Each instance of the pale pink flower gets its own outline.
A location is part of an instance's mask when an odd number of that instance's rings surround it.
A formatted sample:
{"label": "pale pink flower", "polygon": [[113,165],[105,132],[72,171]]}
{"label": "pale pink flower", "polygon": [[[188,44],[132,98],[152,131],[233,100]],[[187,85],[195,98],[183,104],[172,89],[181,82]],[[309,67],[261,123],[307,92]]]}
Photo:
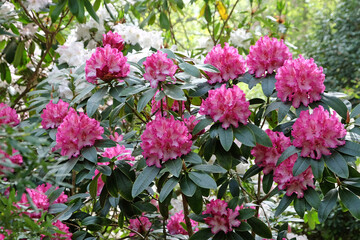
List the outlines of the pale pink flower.
{"label": "pale pink flower", "polygon": [[250,51],[248,55],[246,60],[250,75],[255,73],[257,78],[267,75],[265,74],[271,74],[284,64],[285,60],[291,59],[292,55],[289,51],[288,47],[284,44],[283,39],[279,41],[275,38],[270,39],[267,35],[259,39],[256,44],[250,47]]}
{"label": "pale pink flower", "polygon": [[135,159],[132,155],[131,156],[132,152],[131,150],[126,150],[125,146],[121,145],[117,145],[116,147],[108,148],[105,149],[105,152],[101,155],[104,157],[110,158],[111,159],[115,157],[119,160],[135,161]]}
{"label": "pale pink flower", "polygon": [[324,92],[325,88],[324,82],[325,78],[322,67],[318,68],[316,64],[313,59],[305,59],[300,55],[298,59],[292,60],[286,60],[283,66],[279,68],[275,77],[277,81],[276,81],[275,85],[278,92],[277,95],[283,102],[290,101],[295,108],[299,107],[301,103],[306,106],[313,102],[322,99],[320,94]]}
{"label": "pale pink flower", "polygon": [[110,31],[106,34],[103,34],[103,46],[106,46],[107,44],[111,46],[111,48],[115,48],[119,50],[117,51],[122,51],[124,47],[125,43],[121,36],[117,33],[112,33],[114,32]]}
{"label": "pale pink flower", "polygon": [[[6,152],[0,149],[0,161],[2,162],[6,162],[7,160],[11,161],[11,163],[15,164],[20,166],[23,162],[23,158],[22,157],[18,151],[14,149],[12,149],[12,155],[7,154]],[[14,169],[10,167],[4,166],[0,164],[0,175],[3,175],[4,173],[4,171],[13,172],[14,170]]]}
{"label": "pale pink flower", "polygon": [[251,150],[251,154],[255,157],[255,162],[259,167],[263,167],[263,171],[266,176],[268,174],[276,168],[276,164],[279,158],[286,148],[287,148],[292,145],[291,144],[290,138],[285,136],[282,132],[274,132],[269,129],[265,130],[265,131],[268,135],[272,143],[272,147],[266,147],[262,145],[258,144]]}
{"label": "pale pink flower", "polygon": [[222,230],[225,234],[232,231],[233,227],[237,227],[241,224],[241,220],[235,219],[239,216],[239,212],[240,208],[239,206],[234,210],[227,208],[228,204],[224,200],[218,199],[214,200],[211,200],[206,206],[206,210],[202,212],[204,213],[202,214],[208,214],[212,215],[204,219],[206,224],[208,224],[211,228],[211,233],[216,234]]}
{"label": "pale pink flower", "polygon": [[82,148],[88,146],[93,146],[96,139],[102,139],[101,133],[102,135],[104,131],[100,124],[97,120],[89,118],[85,113],[80,112],[78,116],[75,110],[71,109],[59,127],[56,136],[56,143],[55,149],[61,148],[61,155],[70,157],[74,156],[75,157],[79,155]]}
{"label": "pale pink flower", "polygon": [[226,129],[231,125],[237,128],[239,126],[239,122],[242,124],[246,125],[248,121],[248,118],[251,114],[249,107],[249,103],[246,99],[244,93],[238,86],[234,85],[233,88],[226,89],[225,85],[223,85],[219,88],[214,90],[210,90],[208,93],[208,98],[201,103],[199,114],[209,116],[216,122],[218,121],[222,123],[222,128]]}
{"label": "pale pink flower", "polygon": [[[184,235],[188,235],[188,233],[183,227],[180,223],[185,223],[184,215],[181,210],[180,212],[176,213],[172,216],[170,218],[167,224],[167,227],[169,234],[173,235],[180,234]],[[193,228],[196,227],[198,224],[199,223],[191,219],[190,220],[191,224]],[[198,231],[198,228],[194,228],[194,232]]]}
{"label": "pale pink flower", "polygon": [[302,148],[301,156],[306,157],[310,157],[314,159],[320,159],[322,155],[331,155],[330,148],[337,148],[337,147],[345,144],[345,140],[341,140],[346,136],[346,131],[343,124],[339,120],[335,111],[329,117],[329,112],[321,106],[314,109],[311,115],[309,112],[309,110],[301,112],[299,118],[295,121],[291,135],[294,137],[293,144],[295,147]]}
{"label": "pale pink flower", "polygon": [[113,47],[112,49],[110,45],[106,45],[102,48],[98,47],[89,60],[86,61],[85,71],[86,79],[89,83],[97,84],[97,80],[98,78],[106,82],[116,79],[121,82],[120,78],[126,77],[130,72],[130,66],[127,62],[127,58],[117,49]]}
{"label": "pale pink flower", "polygon": [[158,52],[151,55],[151,56],[147,57],[145,61],[143,63],[145,67],[145,74],[143,75],[144,79],[150,82],[150,86],[153,88],[157,88],[159,82],[164,82],[168,76],[169,77],[171,78],[173,83],[175,80],[174,75],[178,67],[177,67],[171,59],[167,58],[167,54],[162,52],[158,50]]}
{"label": "pale pink flower", "polygon": [[172,115],[170,118],[158,117],[154,120],[146,124],[146,128],[141,137],[142,142],[141,147],[143,150],[143,155],[146,159],[146,164],[149,166],[156,165],[156,167],[161,168],[161,164],[169,160],[174,159],[190,152],[192,143],[191,139],[191,135],[183,122],[177,120],[176,121]]}
{"label": "pale pink flower", "polygon": [[[141,217],[134,219],[129,219],[130,224],[128,228],[136,231],[141,234],[145,234],[149,231],[150,231],[152,225],[148,218],[144,216],[141,216]],[[136,233],[132,232],[130,232],[129,236],[132,237],[132,236],[136,236]]]}
{"label": "pale pink flower", "polygon": [[246,65],[245,61],[241,55],[239,54],[237,49],[231,46],[226,42],[224,48],[221,47],[221,44],[214,46],[212,50],[208,53],[203,63],[214,65],[220,72],[220,73],[209,72],[205,71],[210,78],[208,81],[211,84],[227,82],[231,79],[235,79],[240,75],[246,73]]}
{"label": "pale pink flower", "polygon": [[65,102],[60,99],[57,104],[54,104],[52,99],[46,106],[46,107],[41,115],[42,120],[41,124],[44,129],[55,128],[57,128],[62,123],[64,118],[65,118],[69,111],[69,103]]}
{"label": "pale pink flower", "polygon": [[2,103],[0,103],[0,125],[6,124],[10,126],[15,126],[19,124],[20,122],[19,118],[15,110],[10,107],[6,104]]}
{"label": "pale pink flower", "polygon": [[290,196],[294,193],[296,193],[298,198],[303,198],[305,190],[309,187],[315,188],[313,180],[313,174],[310,166],[302,173],[297,176],[293,176],[293,167],[298,157],[297,154],[294,154],[280,164],[274,171],[274,182],[278,183],[278,188],[281,190],[286,190],[286,196]]}
{"label": "pale pink flower", "polygon": [[113,132],[115,133],[109,135],[109,138],[114,141],[117,142],[121,142],[123,139],[123,135],[120,134],[116,132]]}

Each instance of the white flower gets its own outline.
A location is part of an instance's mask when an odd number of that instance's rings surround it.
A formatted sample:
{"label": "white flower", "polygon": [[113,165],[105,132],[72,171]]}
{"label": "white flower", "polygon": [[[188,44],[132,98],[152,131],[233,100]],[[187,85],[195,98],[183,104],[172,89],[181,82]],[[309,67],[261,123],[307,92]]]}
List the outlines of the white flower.
{"label": "white flower", "polygon": [[209,37],[204,37],[200,38],[199,42],[199,46],[200,48],[204,48],[206,51],[210,51],[214,46],[214,44],[211,38]]}
{"label": "white flower", "polygon": [[65,63],[66,63],[70,66],[78,66],[83,64],[89,57],[90,59],[90,54],[88,50],[84,49],[83,44],[82,42],[66,42],[65,44],[59,47],[56,51],[60,56],[58,60],[60,64]]}
{"label": "white flower", "polygon": [[12,14],[12,13],[15,9],[14,10],[14,6],[13,4],[9,2],[7,2],[3,3],[0,7],[0,18],[4,18],[11,14]]}
{"label": "white flower", "polygon": [[297,240],[306,240],[308,239],[306,235],[297,235],[293,233],[287,233],[287,239],[290,239],[295,238]]}
{"label": "white flower", "polygon": [[53,1],[50,0],[26,0],[25,3],[26,8],[29,10],[33,10],[37,12],[46,7]]}
{"label": "white flower", "polygon": [[250,44],[250,41],[247,41],[252,38],[252,34],[248,32],[244,29],[240,28],[242,29],[238,29],[235,31],[233,30],[230,34],[230,42],[237,47],[249,48]]}
{"label": "white flower", "polygon": [[250,165],[249,163],[239,163],[236,167],[236,171],[237,173],[242,175],[249,169]]}
{"label": "white flower", "polygon": [[38,26],[37,25],[33,23],[30,23],[26,25],[21,29],[19,29],[21,34],[21,35],[30,37],[34,35],[37,31],[38,30]]}

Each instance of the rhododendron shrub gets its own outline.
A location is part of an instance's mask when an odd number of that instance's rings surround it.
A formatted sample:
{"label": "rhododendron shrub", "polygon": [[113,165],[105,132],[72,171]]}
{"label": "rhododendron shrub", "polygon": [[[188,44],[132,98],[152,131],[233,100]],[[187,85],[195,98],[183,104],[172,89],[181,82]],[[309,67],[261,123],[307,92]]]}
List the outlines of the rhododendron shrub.
{"label": "rhododendron shrub", "polygon": [[69,111],[69,103],[65,102],[60,99],[57,104],[53,103],[52,99],[46,106],[46,107],[41,115],[42,120],[41,125],[42,125],[44,129],[55,128],[59,127],[67,115]]}

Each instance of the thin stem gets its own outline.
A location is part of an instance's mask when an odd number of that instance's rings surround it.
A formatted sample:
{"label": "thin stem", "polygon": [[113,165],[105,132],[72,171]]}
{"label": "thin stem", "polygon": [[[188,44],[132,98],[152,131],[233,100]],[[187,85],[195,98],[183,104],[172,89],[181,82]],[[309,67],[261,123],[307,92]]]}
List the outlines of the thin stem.
{"label": "thin stem", "polygon": [[214,45],[216,45],[220,39],[221,36],[223,32],[228,21],[231,17],[231,15],[232,15],[235,8],[239,1],[240,0],[237,0],[234,5],[229,14],[226,20],[225,20],[220,32],[220,33]]}
{"label": "thin stem", "polygon": [[147,123],[138,113],[128,102],[125,102],[125,103],[133,112],[144,124],[148,124]]}
{"label": "thin stem", "polygon": [[187,227],[187,231],[190,238],[193,234],[193,230],[192,227],[191,222],[188,216],[189,214],[188,204],[186,198],[184,194],[182,192],[182,196],[183,202],[182,200],[183,205],[184,213],[185,222]]}

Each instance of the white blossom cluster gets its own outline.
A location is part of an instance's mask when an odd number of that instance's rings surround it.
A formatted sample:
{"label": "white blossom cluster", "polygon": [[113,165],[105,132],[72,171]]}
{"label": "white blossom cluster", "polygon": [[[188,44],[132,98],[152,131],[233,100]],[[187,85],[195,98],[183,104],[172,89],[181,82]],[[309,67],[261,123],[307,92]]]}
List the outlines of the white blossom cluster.
{"label": "white blossom cluster", "polygon": [[156,49],[159,49],[163,44],[163,39],[161,36],[162,32],[160,31],[150,31],[150,32],[140,29],[138,26],[122,24],[118,24],[113,27],[114,31],[119,34],[120,34],[126,43],[133,45],[139,44],[142,48],[148,48],[152,47]]}
{"label": "white blossom cluster", "polygon": [[26,8],[29,10],[33,10],[37,12],[38,12],[43,9],[47,7],[51,2],[52,4],[52,0],[26,0],[24,3]]}
{"label": "white blossom cluster", "polygon": [[4,19],[10,15],[15,15],[15,11],[14,11],[15,9],[13,4],[9,2],[2,2],[4,3],[0,3],[0,18]]}
{"label": "white blossom cluster", "polygon": [[82,65],[85,61],[91,57],[91,52],[85,49],[82,42],[78,42],[70,40],[71,41],[68,41],[63,45],[59,47],[56,51],[60,56],[58,60],[59,64],[66,63],[70,66],[75,67]]}
{"label": "white blossom cluster", "polygon": [[203,37],[199,39],[199,48],[204,48],[206,52],[211,51],[214,46],[213,40],[209,37]]}
{"label": "white blossom cluster", "polygon": [[234,31],[234,29],[230,34],[230,41],[234,46],[238,47],[242,47],[246,49],[249,48],[250,44],[249,38],[250,39],[252,38],[252,34],[244,29],[242,28],[241,28]]}

